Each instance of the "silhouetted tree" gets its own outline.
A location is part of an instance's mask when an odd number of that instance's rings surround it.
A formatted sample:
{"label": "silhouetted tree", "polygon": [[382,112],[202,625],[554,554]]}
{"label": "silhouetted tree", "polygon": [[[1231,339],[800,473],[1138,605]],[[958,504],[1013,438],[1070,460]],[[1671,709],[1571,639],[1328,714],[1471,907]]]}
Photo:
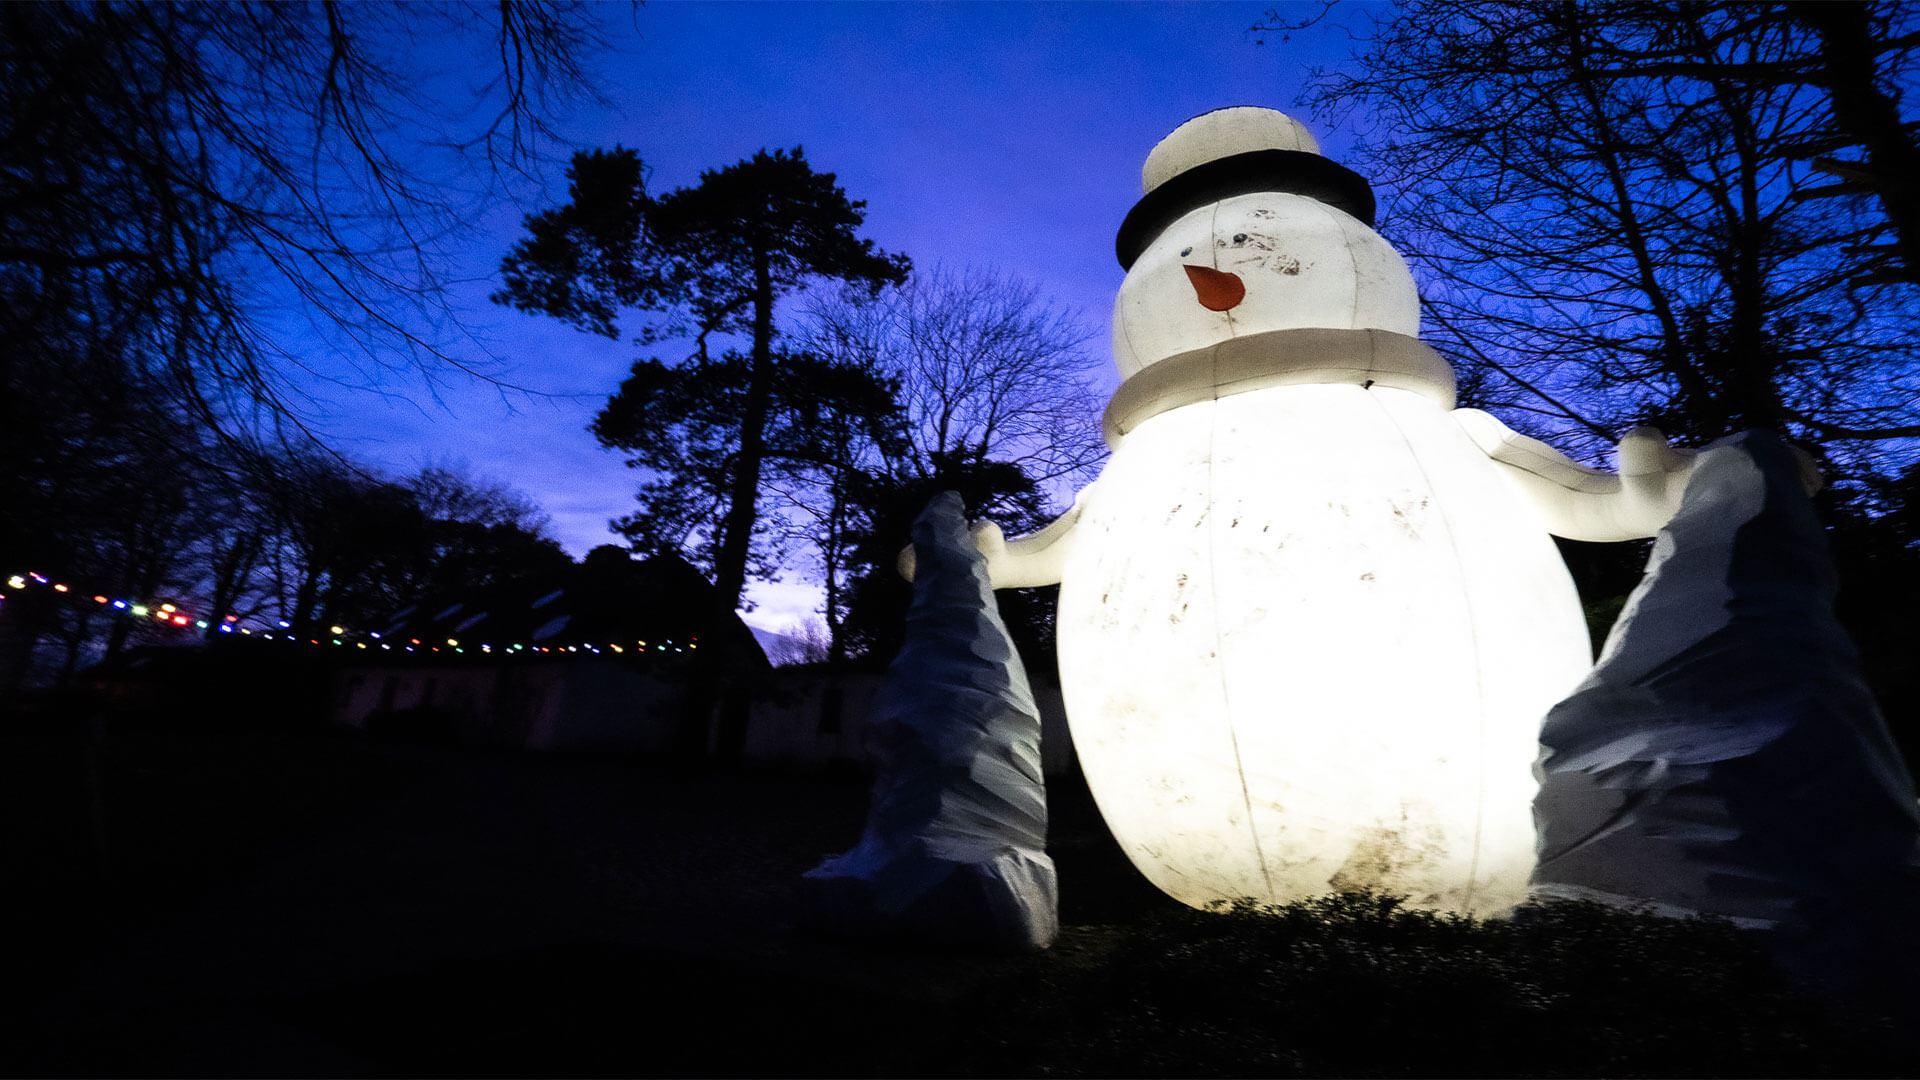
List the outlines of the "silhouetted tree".
{"label": "silhouetted tree", "polygon": [[277,539],[270,564],[280,616],[295,634],[318,636],[321,629],[343,622],[358,628],[406,603],[406,569],[422,562],[427,550],[426,519],[405,487],[376,478],[331,455],[313,452],[288,458],[280,468],[269,502]]}
{"label": "silhouetted tree", "polygon": [[[235,471],[244,471],[251,429],[293,419],[281,396],[288,364],[310,367],[317,338],[374,365],[412,360],[431,374],[458,366],[418,331],[420,315],[443,317],[441,265],[446,246],[499,184],[530,166],[554,97],[584,90],[580,59],[597,44],[596,14],[586,5],[508,0],[499,4],[145,3],[101,2],[0,4],[0,378],[0,567],[42,570],[113,592],[206,586],[216,608],[238,604],[262,552],[259,536],[231,530]],[[40,636],[0,613],[0,652],[12,657]],[[128,553],[176,546],[164,568]],[[210,523],[225,539],[188,527],[187,518]],[[127,526],[110,537],[102,522],[125,517]],[[140,471],[150,479],[127,490],[121,480]]]}
{"label": "silhouetted tree", "polygon": [[[223,480],[197,426],[185,424],[141,376],[80,338],[58,338],[0,351],[0,366],[20,379],[20,391],[0,397],[0,576],[42,571],[85,591],[153,597],[184,586],[196,567],[199,549],[220,520],[203,501]],[[40,682],[70,672],[97,647],[110,650],[151,631],[86,604],[39,602],[0,606],[0,686],[12,687],[30,678]],[[59,656],[35,654],[42,642],[59,643]]]}
{"label": "silhouetted tree", "polygon": [[[855,236],[865,203],[850,200],[831,174],[815,173],[800,149],[760,153],[729,168],[703,173],[699,184],[654,198],[646,192],[642,163],[633,151],[619,149],[577,154],[570,170],[570,202],[527,218],[528,234],[502,262],[505,286],[493,299],[611,337],[622,308],[656,313],[640,337],[649,343],[691,335],[695,352],[676,364],[641,359],[592,426],[603,445],[633,453],[630,464],[656,474],[640,491],[641,510],[616,526],[644,545],[677,542],[713,573],[720,594],[737,604],[752,564],[761,490],[771,459],[785,455],[777,433],[787,418],[824,402],[818,382],[801,379],[800,355],[775,349],[775,310],[778,300],[819,280],[854,284],[873,292],[906,279],[909,262]],[[708,341],[716,335],[744,335],[749,349],[712,356]]]}
{"label": "silhouetted tree", "polygon": [[[839,627],[843,653],[864,657],[869,664],[885,664],[902,644],[912,587],[898,572],[898,556],[909,540],[913,521],[937,493],[950,490],[960,493],[970,517],[992,519],[1010,536],[1034,530],[1048,522],[1045,493],[1016,464],[983,460],[973,455],[934,454],[925,473],[868,474],[854,492],[863,512],[857,526],[850,530],[848,569],[850,584],[846,611]],[[1053,662],[1053,606],[1057,586],[996,591],[999,610],[1030,666],[1050,670]]]}
{"label": "silhouetted tree", "polygon": [[[1864,2],[1826,3],[1798,0],[1784,5],[1787,13],[1818,36],[1809,70],[1795,75],[1829,94],[1829,125],[1806,134],[1797,153],[1827,154],[1849,150],[1862,155],[1858,161],[1815,156],[1813,166],[1842,179],[1842,183],[1807,194],[1817,197],[1868,192],[1878,201],[1885,219],[1864,229],[1854,250],[1865,257],[1857,283],[1898,282],[1920,285],[1920,128],[1902,116],[1902,92],[1913,87],[1915,56],[1920,44],[1911,3]],[[1784,78],[1780,72],[1755,72],[1753,79]]]}
{"label": "silhouetted tree", "polygon": [[89,318],[64,327],[99,342],[117,342],[121,357],[205,423],[234,420],[245,405],[280,406],[280,367],[289,357],[266,312],[290,312],[376,364],[407,356],[430,367],[455,363],[413,330],[417,313],[440,314],[444,241],[474,219],[480,191],[527,165],[555,99],[585,90],[580,58],[599,43],[594,15],[586,5],[508,0],[498,4],[192,3],[0,4],[0,144],[9,167],[0,171],[0,291],[13,315],[84,306]]}
{"label": "silhouetted tree", "polygon": [[405,587],[411,597],[447,594],[556,572],[572,562],[563,549],[545,533],[551,519],[524,495],[504,486],[486,484],[444,467],[429,467],[404,481],[425,521],[426,545],[423,562],[408,575]]}
{"label": "silhouetted tree", "polygon": [[[1911,4],[1840,5],[1858,65],[1841,80],[1832,65],[1839,39],[1809,27],[1827,21],[1791,4],[1486,2],[1423,0],[1387,14],[1364,45],[1357,74],[1324,78],[1316,94],[1330,110],[1349,102],[1373,111],[1380,134],[1366,145],[1367,168],[1395,193],[1386,230],[1423,274],[1425,310],[1437,343],[1467,372],[1486,403],[1529,413],[1597,452],[1627,424],[1649,420],[1694,440],[1761,425],[1822,446],[1848,472],[1879,469],[1865,442],[1920,436],[1920,374],[1911,332],[1920,296],[1896,274],[1862,273],[1861,245],[1900,229],[1899,195],[1912,180],[1821,198],[1831,179],[1811,151],[1857,142],[1887,156],[1885,114],[1913,84],[1920,18]],[[1864,80],[1873,120],[1855,118],[1841,83]]]}
{"label": "silhouetted tree", "polygon": [[263,501],[272,523],[271,546],[266,564],[279,614],[296,634],[314,634],[337,623],[364,630],[421,598],[461,592],[554,570],[571,562],[556,542],[543,535],[546,517],[524,497],[506,488],[483,485],[444,468],[428,468],[408,480],[390,481],[327,453],[315,452],[285,457],[273,472]]}
{"label": "silhouetted tree", "polygon": [[935,457],[1013,463],[1037,483],[1087,480],[1106,452],[1100,429],[1101,403],[1088,384],[1092,360],[1085,351],[1090,335],[1073,311],[1045,300],[1033,284],[989,270],[939,268],[915,276],[902,288],[877,297],[839,295],[813,304],[805,333],[810,348],[830,357],[864,365],[897,381],[908,422],[906,452],[891,463],[894,471],[930,475]]}
{"label": "silhouetted tree", "polygon": [[838,663],[846,656],[839,625],[846,606],[850,558],[869,514],[874,461],[901,460],[909,449],[906,418],[898,402],[898,382],[886,374],[856,360],[824,360],[806,353],[803,361],[785,369],[798,387],[811,388],[793,421],[781,427],[784,438],[772,440],[785,451],[770,485],[789,536],[812,547],[820,568],[823,588],[827,662]]}
{"label": "silhouetted tree", "polygon": [[[894,560],[917,513],[940,490],[960,490],[973,516],[993,518],[1012,535],[1045,523],[1043,484],[1076,485],[1088,479],[1105,452],[1099,426],[1100,404],[1088,385],[1087,334],[1072,312],[1045,301],[1033,285],[991,271],[937,269],[882,297],[841,296],[814,303],[805,332],[810,348],[897,380],[906,420],[904,441],[894,450],[877,444],[846,454],[831,516],[822,513],[815,539],[831,576],[836,570],[852,584],[842,603],[839,590],[829,590],[826,609],[836,662],[850,650],[883,661],[896,649],[910,589],[895,571]],[[1001,594],[1001,607],[1025,647],[1046,652],[1052,589]]]}

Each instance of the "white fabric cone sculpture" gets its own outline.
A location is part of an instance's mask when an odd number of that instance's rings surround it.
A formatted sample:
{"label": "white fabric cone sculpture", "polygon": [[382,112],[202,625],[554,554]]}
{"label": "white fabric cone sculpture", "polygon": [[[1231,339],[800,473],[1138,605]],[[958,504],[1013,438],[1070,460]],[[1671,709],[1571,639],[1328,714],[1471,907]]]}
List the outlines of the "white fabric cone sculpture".
{"label": "white fabric cone sculpture", "polygon": [[875,785],[865,832],[856,848],[828,859],[806,874],[811,920],[822,928],[852,934],[896,935],[1012,949],[1046,948],[1058,931],[1056,873],[1045,849],[1047,810],[1039,750],[1040,722],[1022,661],[993,603],[983,562],[969,537],[960,496],[947,491],[930,502],[912,527],[915,545],[924,556],[908,616],[906,642],[892,663],[866,739],[876,759]]}
{"label": "white fabric cone sculpture", "polygon": [[1143,197],[1119,231],[1119,258],[1128,271],[1116,303],[1112,343],[1124,382],[1105,413],[1112,460],[1066,515],[1038,534],[1006,541],[992,524],[975,527],[995,588],[1061,582],[1057,638],[1069,723],[1092,792],[1122,848],[1156,886],[1194,907],[1245,896],[1272,903],[1367,886],[1406,895],[1418,907],[1496,912],[1524,899],[1535,856],[1532,769],[1541,719],[1591,668],[1590,645],[1575,592],[1548,534],[1607,541],[1654,535],[1675,509],[1691,460],[1648,429],[1622,441],[1619,476],[1588,470],[1480,412],[1454,409],[1452,370],[1418,338],[1418,294],[1404,261],[1371,227],[1373,195],[1363,179],[1323,157],[1299,124],[1272,109],[1232,108],[1205,114],[1176,129],[1146,159]]}
{"label": "white fabric cone sculpture", "polygon": [[1645,577],[1613,628],[1596,669],[1545,721],[1537,809],[1542,837],[1534,894],[1628,906],[1649,902],[1668,914],[1703,913],[1774,931],[1774,945],[1792,970],[1840,989],[1873,992],[1920,1019],[1920,933],[1912,914],[1920,902],[1920,814],[1914,784],[1861,672],[1857,650],[1832,612],[1838,586],[1823,530],[1806,496],[1806,463],[1772,435],[1750,432],[1720,440],[1703,452],[1678,514],[1657,538]]}

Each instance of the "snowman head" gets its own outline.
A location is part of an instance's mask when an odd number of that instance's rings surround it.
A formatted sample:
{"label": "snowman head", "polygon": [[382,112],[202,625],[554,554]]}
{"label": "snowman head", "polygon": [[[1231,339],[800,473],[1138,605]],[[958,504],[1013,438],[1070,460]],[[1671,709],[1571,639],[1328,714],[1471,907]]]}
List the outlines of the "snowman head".
{"label": "snowman head", "polygon": [[1302,328],[1375,329],[1418,337],[1418,294],[1405,262],[1371,227],[1374,204],[1371,188],[1362,177],[1320,155],[1316,141],[1292,118],[1269,108],[1237,107],[1208,112],[1181,125],[1154,148],[1143,167],[1143,197],[1123,222],[1115,247],[1127,272],[1116,302],[1113,336],[1115,359],[1123,379],[1159,361],[1239,337]]}

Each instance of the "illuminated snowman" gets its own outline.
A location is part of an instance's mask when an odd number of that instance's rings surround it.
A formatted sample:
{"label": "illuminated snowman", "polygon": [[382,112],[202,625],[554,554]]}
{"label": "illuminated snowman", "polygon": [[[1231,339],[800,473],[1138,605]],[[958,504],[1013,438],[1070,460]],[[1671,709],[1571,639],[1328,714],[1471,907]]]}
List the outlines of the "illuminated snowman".
{"label": "illuminated snowman", "polygon": [[1146,159],[1143,197],[1121,227],[1117,249],[1127,273],[1116,302],[1112,345],[1124,381],[1105,413],[1112,460],[1063,518],[1034,535],[1005,541],[991,524],[975,528],[996,587],[1061,583],[1057,635],[1069,726],[1099,809],[1130,858],[1157,886],[1190,905],[1245,896],[1275,902],[1364,886],[1404,894],[1419,907],[1489,912],[1523,900],[1534,860],[1533,767],[1541,719],[1592,667],[1579,600],[1548,533],[1595,541],[1651,536],[1673,515],[1691,460],[1645,428],[1620,444],[1622,477],[1588,470],[1478,411],[1455,410],[1452,370],[1418,338],[1418,296],[1405,262],[1370,226],[1374,198],[1364,179],[1323,157],[1301,125],[1273,110],[1235,107],[1202,115],[1172,132]]}

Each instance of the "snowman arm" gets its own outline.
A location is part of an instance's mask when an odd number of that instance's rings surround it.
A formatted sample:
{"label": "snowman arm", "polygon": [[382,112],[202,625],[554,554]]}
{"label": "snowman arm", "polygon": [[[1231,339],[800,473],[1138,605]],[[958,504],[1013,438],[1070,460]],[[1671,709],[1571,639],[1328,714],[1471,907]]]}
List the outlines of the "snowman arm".
{"label": "snowman arm", "polygon": [[[1073,529],[1081,514],[1092,485],[1078,493],[1074,506],[1039,531],[1010,539],[1005,538],[998,525],[985,520],[974,523],[970,533],[986,561],[991,587],[995,589],[1026,587],[1059,584],[1063,567],[1070,549]],[[901,551],[897,565],[902,576],[911,581],[914,576],[916,561],[914,548],[910,545]]]}
{"label": "snowman arm", "polygon": [[1478,410],[1462,409],[1453,412],[1467,435],[1510,478],[1542,516],[1549,532],[1569,539],[1606,542],[1653,537],[1673,517],[1691,474],[1696,451],[1671,448],[1657,428],[1635,427],[1618,443],[1617,474],[1584,468],[1546,444],[1515,432],[1491,415]]}

